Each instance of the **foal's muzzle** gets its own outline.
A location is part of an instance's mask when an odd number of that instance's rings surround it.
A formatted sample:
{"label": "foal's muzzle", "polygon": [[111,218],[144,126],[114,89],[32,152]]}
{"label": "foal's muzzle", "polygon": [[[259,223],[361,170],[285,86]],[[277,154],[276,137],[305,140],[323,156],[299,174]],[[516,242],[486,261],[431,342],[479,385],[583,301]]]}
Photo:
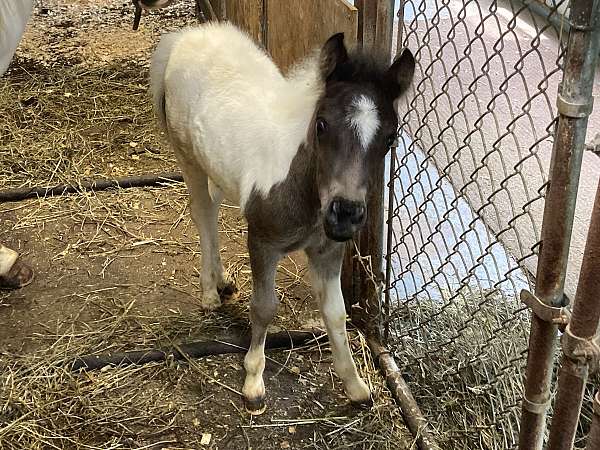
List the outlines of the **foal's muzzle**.
{"label": "foal's muzzle", "polygon": [[355,232],[363,226],[366,216],[366,206],[364,202],[355,201],[351,201],[341,198],[334,198],[329,205],[326,212],[324,222],[324,227],[326,235],[331,239],[336,241],[341,242],[351,239]]}

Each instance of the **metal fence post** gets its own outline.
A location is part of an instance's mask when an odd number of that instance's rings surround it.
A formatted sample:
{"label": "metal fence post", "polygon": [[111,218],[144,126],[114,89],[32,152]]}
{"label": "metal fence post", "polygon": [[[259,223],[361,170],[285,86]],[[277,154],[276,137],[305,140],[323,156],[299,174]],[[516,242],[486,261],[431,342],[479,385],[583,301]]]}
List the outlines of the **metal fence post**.
{"label": "metal fence post", "polygon": [[[390,291],[392,272],[392,262],[388,259],[392,257],[393,239],[394,201],[395,186],[396,176],[395,178],[397,150],[398,141],[390,148],[390,161],[388,191],[388,211],[386,223],[387,229],[386,244],[386,257],[385,280],[384,295],[382,308],[383,320],[383,342],[387,343],[389,339],[390,323],[389,325],[390,307]],[[403,38],[403,33],[404,11],[406,0],[399,0],[398,11],[397,15],[398,21],[396,48],[396,54],[399,54],[404,45]],[[399,129],[398,133],[402,132]]]}
{"label": "metal fence post", "polygon": [[594,450],[600,448],[600,392],[598,392],[594,399],[594,413],[591,428],[587,439],[586,450]]}
{"label": "metal fence post", "polygon": [[597,279],[600,270],[600,183],[597,192],[589,230],[571,318],[562,337],[563,356],[558,382],[558,391],[547,450],[569,450],[573,447],[585,389],[589,373],[600,363],[600,351],[597,332],[600,321],[600,284]]}
{"label": "metal fence post", "polygon": [[570,23],[570,32],[564,64],[563,80],[557,102],[559,115],[550,169],[550,180],[547,192],[542,229],[542,242],[537,271],[535,294],[531,326],[519,441],[519,450],[537,450],[542,448],[544,436],[546,413],[550,398],[550,388],[557,333],[557,322],[550,319],[564,303],[564,284],[582,157],[587,126],[587,119],[592,107],[592,88],[597,56],[597,40],[593,24],[599,1],[573,0],[571,4]]}

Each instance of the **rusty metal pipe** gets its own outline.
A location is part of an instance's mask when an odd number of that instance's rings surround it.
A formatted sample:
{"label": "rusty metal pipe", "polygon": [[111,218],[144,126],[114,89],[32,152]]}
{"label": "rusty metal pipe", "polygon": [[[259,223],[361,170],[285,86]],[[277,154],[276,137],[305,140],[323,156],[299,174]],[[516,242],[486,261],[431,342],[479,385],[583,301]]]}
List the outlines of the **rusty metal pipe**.
{"label": "rusty metal pipe", "polygon": [[579,357],[573,354],[573,349],[586,343],[595,338],[600,320],[600,284],[597,279],[600,266],[600,184],[599,184],[594,205],[573,308],[571,319],[563,338],[563,349],[564,353],[561,369],[559,373],[558,391],[547,450],[569,450],[573,447],[586,385],[590,370],[590,361],[584,357]]}
{"label": "rusty metal pipe", "polygon": [[600,285],[598,278],[600,267],[600,185],[599,183],[589,228],[588,235],[581,268],[574,305],[570,322],[568,327],[571,333],[583,339],[589,339],[596,335],[600,319]]}
{"label": "rusty metal pipe", "polygon": [[134,0],[133,1],[135,9],[133,27],[133,31],[137,31],[139,27],[140,21],[141,21],[142,9],[138,3]]}
{"label": "rusty metal pipe", "polygon": [[207,20],[208,21],[216,21],[219,19],[218,18],[214,10],[210,1],[208,0],[197,0],[197,5],[199,9]]}
{"label": "rusty metal pipe", "polygon": [[600,392],[595,394],[594,403],[594,413],[591,428],[587,438],[586,450],[595,450],[600,448]]}
{"label": "rusty metal pipe", "polygon": [[[565,278],[578,184],[589,112],[597,53],[597,40],[592,25],[598,1],[573,0],[571,4],[571,27],[565,60],[563,79],[558,104],[559,116],[550,169],[550,181],[547,193],[542,228],[542,245],[538,262],[535,294],[544,304],[563,307]],[[519,440],[519,450],[541,450],[543,443],[547,408],[550,397],[550,388],[557,333],[557,325],[543,321],[534,314],[532,318],[529,347]]]}
{"label": "rusty metal pipe", "polygon": [[379,366],[383,373],[387,384],[393,396],[398,403],[407,426],[415,438],[419,450],[441,450],[441,448],[435,441],[429,426],[403,377],[393,357],[387,349],[383,347],[375,337],[369,337],[368,344],[376,362]]}
{"label": "rusty metal pipe", "polygon": [[383,336],[384,341],[387,345],[389,339],[390,325],[389,321],[390,313],[390,291],[392,271],[392,250],[393,246],[392,242],[393,238],[393,223],[394,211],[393,202],[394,204],[395,179],[394,174],[395,170],[396,146],[392,146],[390,153],[389,184],[388,189],[388,204],[387,227],[386,248],[387,262],[386,260],[385,282],[385,286],[383,306],[384,325]]}

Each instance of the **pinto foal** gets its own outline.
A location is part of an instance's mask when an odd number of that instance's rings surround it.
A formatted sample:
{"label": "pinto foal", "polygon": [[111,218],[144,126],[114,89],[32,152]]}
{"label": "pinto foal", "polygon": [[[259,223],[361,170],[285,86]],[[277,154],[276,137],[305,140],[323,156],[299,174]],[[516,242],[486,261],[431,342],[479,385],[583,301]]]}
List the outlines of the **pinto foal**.
{"label": "pinto foal", "polygon": [[346,313],[341,291],[340,274],[344,244],[365,222],[367,189],[370,173],[380,164],[396,135],[398,122],[393,102],[406,91],[413,77],[414,59],[410,51],[404,50],[390,67],[384,67],[364,55],[348,55],[341,33],[332,36],[320,50],[297,66],[285,77],[266,54],[244,33],[231,24],[211,23],[164,36],[154,54],[151,69],[151,82],[157,116],[168,135],[189,190],[192,216],[200,235],[202,262],[203,307],[213,309],[220,305],[219,292],[227,286],[220,259],[217,229],[217,210],[224,196],[239,204],[248,224],[248,244],[253,282],[253,293],[250,309],[252,328],[251,344],[244,362],[246,377],[243,389],[247,411],[261,414],[265,409],[263,373],[265,364],[264,347],[267,327],[276,314],[278,299],[275,293],[275,272],[280,259],[289,252],[303,249],[308,257],[314,291],[328,332],[335,368],[351,401],[359,403],[370,401],[370,389],[359,376],[351,354],[346,334]]}

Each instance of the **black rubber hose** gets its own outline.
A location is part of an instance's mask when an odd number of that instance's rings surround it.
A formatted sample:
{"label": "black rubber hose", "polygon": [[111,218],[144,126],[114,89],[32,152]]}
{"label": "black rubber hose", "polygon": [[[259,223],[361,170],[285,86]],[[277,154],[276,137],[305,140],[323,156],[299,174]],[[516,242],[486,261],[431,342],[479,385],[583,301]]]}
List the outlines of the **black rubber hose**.
{"label": "black rubber hose", "polygon": [[[168,357],[180,361],[189,358],[200,358],[206,356],[233,353],[241,353],[247,351],[250,340],[249,335],[223,340],[216,340],[202,341],[180,344],[175,347],[167,349],[153,349],[101,355],[88,355],[76,357],[70,367],[72,371],[87,370],[96,370],[108,366],[142,365],[151,362],[165,361]],[[322,332],[302,331],[284,331],[267,335],[264,349],[289,348],[300,347],[310,342],[326,338],[326,334]]]}
{"label": "black rubber hose", "polygon": [[112,188],[158,187],[171,182],[182,182],[184,177],[179,173],[164,173],[156,175],[145,175],[120,178],[112,180],[96,180],[89,182],[83,182],[78,185],[71,184],[65,185],[59,185],[52,187],[41,187],[19,188],[0,191],[0,203],[9,202],[15,202],[31,198],[42,198],[52,196],[58,196],[68,194],[79,193],[85,191],[100,191]]}

